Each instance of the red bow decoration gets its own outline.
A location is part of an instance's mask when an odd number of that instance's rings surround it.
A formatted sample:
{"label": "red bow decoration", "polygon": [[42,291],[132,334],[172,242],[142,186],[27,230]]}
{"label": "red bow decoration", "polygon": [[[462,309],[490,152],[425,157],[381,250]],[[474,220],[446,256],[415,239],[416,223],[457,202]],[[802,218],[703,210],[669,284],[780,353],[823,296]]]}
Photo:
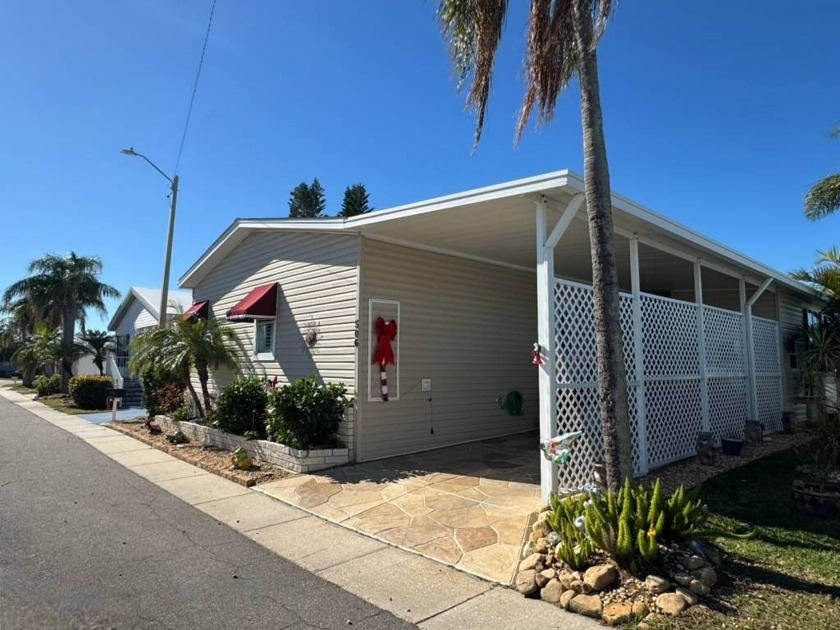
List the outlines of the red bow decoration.
{"label": "red bow decoration", "polygon": [[541,366],[545,364],[546,362],[545,356],[542,354],[540,346],[538,343],[535,343],[531,352],[531,359],[532,365]]}
{"label": "red bow decoration", "polygon": [[395,340],[397,333],[397,326],[396,321],[392,320],[387,322],[380,316],[375,323],[375,331],[377,339],[377,348],[371,364],[378,364],[384,369],[387,364],[395,365],[395,359],[391,342]]}

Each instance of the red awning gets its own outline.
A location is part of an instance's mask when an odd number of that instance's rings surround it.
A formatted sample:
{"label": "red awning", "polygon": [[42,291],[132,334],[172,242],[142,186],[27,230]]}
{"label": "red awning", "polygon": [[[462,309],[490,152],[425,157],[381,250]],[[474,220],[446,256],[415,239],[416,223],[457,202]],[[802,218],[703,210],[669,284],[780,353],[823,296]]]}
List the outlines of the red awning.
{"label": "red awning", "polygon": [[270,319],[276,317],[277,289],[277,283],[270,283],[255,288],[242,300],[234,307],[227,312],[226,316],[229,321],[253,321],[259,319]]}
{"label": "red awning", "polygon": [[202,319],[208,319],[209,313],[209,301],[202,301],[193,304],[188,310],[184,312],[182,319],[185,320],[193,318]]}

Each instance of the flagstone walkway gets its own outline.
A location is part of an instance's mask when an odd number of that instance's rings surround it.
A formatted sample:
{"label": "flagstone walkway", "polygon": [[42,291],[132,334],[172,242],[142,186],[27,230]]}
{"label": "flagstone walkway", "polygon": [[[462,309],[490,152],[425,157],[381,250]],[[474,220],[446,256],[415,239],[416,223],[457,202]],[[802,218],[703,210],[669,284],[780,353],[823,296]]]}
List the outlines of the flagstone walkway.
{"label": "flagstone walkway", "polygon": [[334,469],[323,473],[298,475],[260,486],[257,490],[335,523],[493,581],[508,585],[512,581],[527,528],[540,506],[538,436],[532,432]]}

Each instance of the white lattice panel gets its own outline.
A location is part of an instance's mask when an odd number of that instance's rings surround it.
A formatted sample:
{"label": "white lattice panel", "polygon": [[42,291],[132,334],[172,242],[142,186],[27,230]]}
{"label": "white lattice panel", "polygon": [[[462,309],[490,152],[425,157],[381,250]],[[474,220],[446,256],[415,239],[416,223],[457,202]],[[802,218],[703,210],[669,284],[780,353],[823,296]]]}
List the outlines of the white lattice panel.
{"label": "white lattice panel", "polygon": [[652,468],[694,455],[696,451],[696,437],[702,425],[700,386],[699,380],[681,380],[679,381],[659,381],[646,383],[646,402],[649,462]]}
{"label": "white lattice panel", "polygon": [[556,401],[558,434],[573,431],[583,431],[582,437],[575,443],[571,462],[559,468],[559,484],[562,490],[574,490],[592,481],[591,477],[594,463],[603,457],[601,438],[597,389],[593,386],[581,387],[558,387]]}
{"label": "white lattice panel", "polygon": [[707,366],[706,371],[708,375],[723,374],[733,375],[738,374],[746,374],[746,365],[744,347],[744,318],[743,314],[714,307],[704,306],[704,326]]}
{"label": "white lattice panel", "polygon": [[697,316],[697,304],[642,294],[641,299],[642,323],[644,355],[644,377],[699,376],[699,362]]}
{"label": "white lattice panel", "polygon": [[752,317],[753,332],[754,366],[756,374],[763,374],[770,375],[779,373],[779,346],[778,327],[777,322],[756,317]]}
{"label": "white lattice panel", "polygon": [[633,383],[635,380],[635,358],[633,316],[633,300],[632,295],[624,294],[620,294],[620,323],[622,334],[622,341],[623,347],[625,372],[628,383]]}
{"label": "white lattice panel", "polygon": [[782,429],[781,417],[782,415],[782,405],[779,376],[756,376],[756,382],[758,421],[764,425],[765,432],[775,432]]}
{"label": "white lattice panel", "polygon": [[711,377],[708,380],[710,421],[711,432],[718,438],[723,437],[743,437],[744,425],[749,416],[747,380],[746,376],[738,377]]}
{"label": "white lattice panel", "polygon": [[581,285],[556,282],[555,287],[555,346],[556,380],[558,384],[595,384],[597,376],[597,363],[595,329],[592,299],[592,289]]}

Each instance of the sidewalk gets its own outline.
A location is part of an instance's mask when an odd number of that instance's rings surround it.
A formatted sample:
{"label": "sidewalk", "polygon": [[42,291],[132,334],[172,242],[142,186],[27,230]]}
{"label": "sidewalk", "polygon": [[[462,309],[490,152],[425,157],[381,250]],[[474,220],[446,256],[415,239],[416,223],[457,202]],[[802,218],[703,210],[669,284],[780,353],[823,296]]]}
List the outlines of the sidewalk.
{"label": "sidewalk", "polygon": [[513,630],[537,627],[575,630],[601,627],[599,623],[537,600],[527,600],[513,590],[489,583],[449,567],[333,524],[255,491],[213,475],[115,431],[54,410],[1,386],[0,395],[50,423],[69,432],[135,473],[277,554],[383,609],[424,629],[439,630],[474,628]]}

